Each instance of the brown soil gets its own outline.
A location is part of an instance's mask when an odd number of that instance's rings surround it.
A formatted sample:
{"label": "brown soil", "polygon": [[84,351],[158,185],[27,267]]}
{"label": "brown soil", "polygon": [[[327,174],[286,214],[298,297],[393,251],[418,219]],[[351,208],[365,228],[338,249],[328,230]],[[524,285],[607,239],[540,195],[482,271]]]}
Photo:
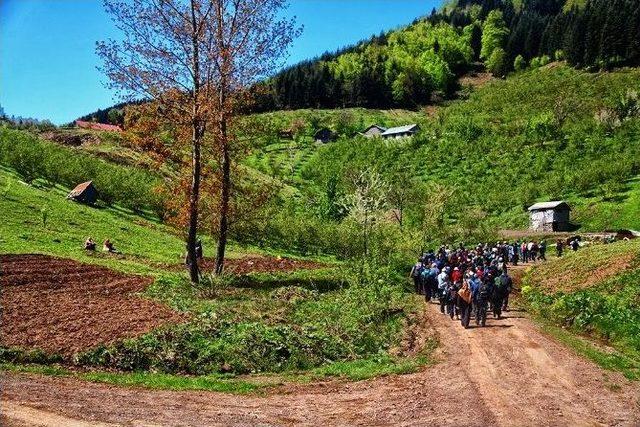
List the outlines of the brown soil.
{"label": "brown soil", "polygon": [[461,87],[469,86],[475,89],[479,88],[496,79],[491,73],[485,72],[479,73],[471,73],[461,77],[459,80],[459,83]]}
{"label": "brown soil", "polygon": [[124,275],[106,268],[43,255],[0,255],[0,264],[2,271],[1,284],[2,324],[0,328],[0,344],[7,346],[14,346],[26,349],[40,349],[69,356],[76,352],[129,337],[137,336],[168,322],[182,322],[182,316],[161,304],[136,296],[152,282],[151,278]]}
{"label": "brown soil", "polygon": [[[297,260],[286,258],[279,258],[264,256],[251,256],[235,259],[226,259],[224,265],[226,273],[227,272],[239,275],[243,275],[251,273],[270,273],[291,271],[305,269],[318,269],[328,267],[324,264],[311,261],[301,260]],[[211,258],[205,258],[202,267],[204,271],[213,271],[215,268],[215,260]]]}
{"label": "brown soil", "polygon": [[191,425],[226,426],[230,425],[385,426],[483,426],[487,425],[504,426],[640,426],[640,386],[616,373],[605,372],[592,363],[579,357],[544,334],[520,311],[511,311],[501,320],[488,319],[488,327],[464,330],[458,323],[439,313],[438,305],[425,303],[424,316],[416,323],[434,331],[441,344],[438,351],[439,363],[414,374],[384,377],[353,383],[335,381],[301,385],[293,384],[285,385],[264,396],[238,396],[220,393],[187,391],[181,392],[132,389],[85,382],[78,379],[7,373],[2,377],[1,422],[9,426],[39,425],[43,426],[72,425],[85,426],[108,425]]}
{"label": "brown soil", "polygon": [[74,147],[91,144],[97,144],[101,141],[98,136],[89,132],[67,131],[56,130],[54,131],[48,131],[41,134],[41,138],[55,142],[64,145],[74,146]]}
{"label": "brown soil", "polygon": [[583,289],[589,288],[610,278],[620,274],[634,266],[634,261],[638,254],[634,252],[623,254],[616,257],[612,257],[608,262],[604,263],[586,275],[582,272],[573,270],[568,270],[563,274],[558,274],[536,284],[537,289],[545,290],[553,293],[561,291],[564,292],[572,292]]}

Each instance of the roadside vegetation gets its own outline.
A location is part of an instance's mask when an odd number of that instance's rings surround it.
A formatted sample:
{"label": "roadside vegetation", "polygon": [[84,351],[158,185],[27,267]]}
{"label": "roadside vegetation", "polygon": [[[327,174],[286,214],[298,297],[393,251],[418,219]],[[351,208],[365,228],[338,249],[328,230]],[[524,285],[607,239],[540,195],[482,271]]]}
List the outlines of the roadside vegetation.
{"label": "roadside vegetation", "polygon": [[[70,365],[112,371],[82,374],[85,379],[152,386],[248,391],[254,386],[225,381],[232,376],[271,373],[309,378],[336,375],[354,379],[412,370],[429,361],[433,340],[423,349],[402,349],[402,338],[422,307],[405,289],[406,275],[416,255],[443,242],[469,244],[497,239],[499,229],[527,227],[526,207],[539,200],[567,199],[580,231],[600,231],[604,228],[640,228],[640,70],[632,68],[593,72],[572,68],[568,64],[594,69],[637,63],[637,46],[631,42],[624,54],[598,45],[599,54],[587,51],[579,62],[574,40],[531,41],[525,35],[543,25],[551,37],[569,14],[584,18],[608,9],[604,1],[588,0],[596,6],[562,12],[562,1],[546,7],[539,2],[523,3],[517,8],[455,1],[454,8],[323,59],[287,69],[265,83],[268,97],[240,107],[226,77],[206,83],[222,92],[204,101],[177,86],[166,99],[167,85],[145,91],[161,95],[153,102],[118,107],[114,120],[126,127],[121,138],[104,137],[102,145],[73,148],[42,140],[25,130],[0,128],[0,252],[5,253],[43,253],[107,266],[123,272],[153,276],[156,280],[142,294],[185,314],[185,323],[160,328],[137,337],[82,350],[69,359],[31,349],[2,349],[0,358],[10,370],[27,363]],[[637,244],[608,246],[600,253],[588,249],[535,269],[524,291],[531,310],[555,325],[606,343],[618,353],[626,376],[637,377],[640,355],[637,281],[640,273]],[[325,264],[321,268],[286,272],[224,272],[224,260],[265,254],[296,257]],[[358,134],[370,125],[392,126],[418,122],[422,130],[410,140],[367,139]],[[99,203],[92,208],[64,200],[70,188],[90,179],[98,189]],[[457,76],[480,69],[479,60],[496,76],[512,75],[475,89],[457,86]],[[81,249],[87,236],[113,241],[120,254],[88,253]],[[214,267],[197,274],[196,239],[202,238],[207,256],[218,245]],[[291,22],[279,43],[259,52],[281,53],[297,32]],[[438,105],[421,111],[344,108],[349,106],[418,108],[432,101]],[[626,261],[613,275],[597,275],[616,256]],[[313,134],[326,126],[336,138],[325,144],[315,143]],[[116,86],[133,84],[116,69],[110,70]],[[193,62],[181,60],[153,70],[165,77],[165,69]],[[185,238],[191,262],[189,279],[184,268]],[[553,275],[566,278],[558,287],[545,288]],[[247,112],[299,107],[306,109],[242,115]],[[158,162],[140,168],[135,153]],[[533,6],[540,19],[524,30]],[[273,58],[265,58],[260,75],[269,74]],[[251,46],[242,46],[243,54],[255,61]],[[102,53],[107,59],[115,52],[102,43]],[[200,45],[214,47],[219,33]],[[120,144],[127,145],[126,155],[114,155]],[[313,90],[301,90],[300,81],[313,86]],[[166,8],[168,4],[151,2],[149,7]],[[151,52],[141,43],[140,56]],[[249,93],[255,79],[244,82]],[[340,107],[334,111],[308,107]],[[135,22],[136,13],[122,15]],[[188,380],[176,374],[198,375]]]}
{"label": "roadside vegetation", "polygon": [[[525,278],[522,292],[528,308],[547,324],[549,332],[581,353],[591,358],[605,368],[619,370],[632,379],[640,379],[640,310],[638,306],[638,284],[640,280],[640,243],[636,241],[594,246],[535,267]],[[598,344],[594,345],[566,333],[589,338]]]}

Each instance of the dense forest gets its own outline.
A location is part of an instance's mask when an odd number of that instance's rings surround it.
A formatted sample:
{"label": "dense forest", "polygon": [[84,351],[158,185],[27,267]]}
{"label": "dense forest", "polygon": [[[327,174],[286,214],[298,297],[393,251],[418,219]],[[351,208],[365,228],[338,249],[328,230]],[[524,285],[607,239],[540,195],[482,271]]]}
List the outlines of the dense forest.
{"label": "dense forest", "polygon": [[590,69],[608,69],[620,65],[640,65],[640,3],[636,0],[458,0],[402,29],[378,35],[356,45],[290,67],[263,83],[257,109],[262,111],[303,108],[330,108],[359,106],[373,108],[405,107],[410,108],[429,103],[434,95],[449,96],[456,90],[456,77],[477,68],[479,60],[496,76],[502,76],[513,70],[544,65],[552,60],[566,60],[575,67]]}

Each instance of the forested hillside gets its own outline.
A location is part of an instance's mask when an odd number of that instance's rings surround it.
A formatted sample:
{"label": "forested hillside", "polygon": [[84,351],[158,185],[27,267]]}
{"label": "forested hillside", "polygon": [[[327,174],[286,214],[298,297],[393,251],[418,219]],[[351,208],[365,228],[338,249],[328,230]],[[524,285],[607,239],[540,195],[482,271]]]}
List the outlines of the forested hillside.
{"label": "forested hillside", "polygon": [[[453,96],[459,88],[457,77],[485,68],[500,78],[511,72],[545,65],[554,60],[565,60],[574,67],[595,71],[614,67],[640,65],[640,2],[632,0],[454,0],[403,28],[382,33],[356,44],[289,67],[255,86],[254,112],[308,108],[336,108],[351,107],[416,109],[420,106]],[[84,115],[81,119],[123,125],[123,103]]]}
{"label": "forested hillside", "polygon": [[615,66],[640,64],[640,3],[635,0],[587,0],[582,2],[561,0],[461,0],[451,2],[439,12],[434,10],[430,16],[419,19],[408,27],[378,35],[349,48],[289,67],[266,82],[267,94],[261,98],[258,108],[263,110],[305,108],[334,108],[348,106],[361,106],[375,108],[405,107],[410,108],[429,103],[434,93],[449,97],[456,89],[456,77],[474,69],[481,60],[495,76],[502,76],[513,70],[544,65],[552,60],[566,59],[573,66],[590,69],[607,69]]}

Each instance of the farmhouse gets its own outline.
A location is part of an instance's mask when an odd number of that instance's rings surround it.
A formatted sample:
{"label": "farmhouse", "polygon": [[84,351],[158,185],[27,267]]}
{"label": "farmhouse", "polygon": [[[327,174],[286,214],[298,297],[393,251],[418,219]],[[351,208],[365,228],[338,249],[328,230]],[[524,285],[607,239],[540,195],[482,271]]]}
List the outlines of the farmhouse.
{"label": "farmhouse", "polygon": [[75,201],[87,204],[92,204],[96,202],[97,196],[97,191],[91,180],[78,185],[68,194],[67,198]]}
{"label": "farmhouse", "polygon": [[361,134],[365,137],[370,138],[376,137],[380,137],[387,129],[381,126],[374,124],[365,129]]}
{"label": "farmhouse", "polygon": [[381,133],[381,137],[387,139],[398,139],[410,137],[417,133],[420,129],[417,124],[410,124],[402,126],[390,128],[385,131]]}
{"label": "farmhouse", "polygon": [[550,202],[536,203],[528,208],[530,215],[530,229],[538,231],[570,231],[570,206],[564,201],[552,201]]}

